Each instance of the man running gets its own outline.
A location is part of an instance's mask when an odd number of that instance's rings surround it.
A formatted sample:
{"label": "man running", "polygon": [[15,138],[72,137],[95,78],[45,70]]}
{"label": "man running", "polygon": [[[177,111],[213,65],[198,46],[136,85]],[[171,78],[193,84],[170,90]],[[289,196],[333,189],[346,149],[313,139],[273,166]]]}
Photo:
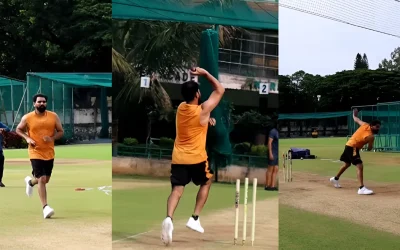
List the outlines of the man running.
{"label": "man running", "polygon": [[10,130],[6,125],[1,122],[0,123],[0,187],[5,187],[5,186],[2,181],[4,169],[4,165],[5,159],[3,152],[4,142],[4,132],[9,132]]}
{"label": "man running", "polygon": [[55,154],[54,149],[54,141],[61,138],[64,133],[60,120],[57,114],[50,111],[46,111],[48,97],[40,93],[33,96],[33,103],[35,110],[23,116],[20,123],[17,127],[16,132],[28,142],[28,152],[32,167],[32,174],[34,178],[28,176],[25,178],[26,190],[28,197],[32,196],[34,186],[37,185],[39,195],[43,208],[43,217],[46,219],[54,215],[54,210],[47,204],[47,196],[46,185],[49,181],[51,176],[54,163],[54,158]]}
{"label": "man running", "polygon": [[265,190],[270,191],[278,191],[278,188],[276,186],[276,178],[278,173],[279,167],[278,161],[279,159],[279,148],[278,144],[279,138],[279,133],[277,129],[276,122],[274,122],[273,127],[269,132],[268,145],[269,157],[268,162],[268,166],[266,174],[266,183]]}
{"label": "man running", "polygon": [[198,82],[192,81],[184,82],[180,90],[185,101],[180,104],[177,110],[176,119],[176,137],[172,157],[171,174],[170,178],[172,187],[172,191],[168,199],[167,206],[167,215],[162,224],[162,241],[167,245],[172,242],[173,222],[173,215],[182,194],[185,186],[192,181],[196,186],[200,186],[197,196],[194,212],[187,222],[186,226],[191,229],[204,234],[204,230],[200,223],[199,215],[204,206],[207,199],[213,175],[213,171],[209,167],[206,149],[206,141],[208,126],[208,122],[215,126],[215,120],[210,119],[210,113],[219,103],[223,95],[225,90],[218,80],[202,68],[196,68],[192,70],[190,74],[204,76],[210,82],[214,90],[207,101],[200,103],[201,95]]}
{"label": "man running", "polygon": [[340,188],[339,179],[340,177],[352,163],[354,165],[357,167],[357,175],[359,183],[359,187],[358,192],[359,195],[368,195],[373,194],[373,191],[368,189],[364,186],[363,177],[363,163],[360,156],[359,152],[368,142],[368,151],[372,150],[374,141],[374,134],[378,134],[381,124],[379,120],[375,120],[370,123],[362,122],[357,116],[358,112],[356,108],[353,112],[353,117],[354,121],[360,125],[360,126],[348,141],[342,154],[340,160],[344,162],[344,165],[340,169],[338,173],[335,177],[329,178],[336,188]]}

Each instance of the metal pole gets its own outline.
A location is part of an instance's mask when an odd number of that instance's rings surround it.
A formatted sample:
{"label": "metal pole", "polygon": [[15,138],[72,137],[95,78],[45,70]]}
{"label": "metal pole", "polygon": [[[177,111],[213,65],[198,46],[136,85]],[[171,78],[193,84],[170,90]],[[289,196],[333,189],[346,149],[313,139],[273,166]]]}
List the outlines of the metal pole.
{"label": "metal pole", "polygon": [[11,104],[12,116],[12,120],[13,122],[15,118],[14,107],[14,97],[13,88],[13,84],[12,80],[10,80],[11,88]]}
{"label": "metal pole", "polygon": [[29,102],[28,99],[30,95],[29,90],[30,77],[28,74],[27,78],[26,89],[27,90],[26,93],[27,93],[26,100],[26,113],[30,112],[28,111],[30,110],[28,104],[29,106]]}
{"label": "metal pole", "polygon": [[52,81],[52,108],[53,112],[55,112],[54,103],[54,81]]}
{"label": "metal pole", "polygon": [[75,88],[71,87],[71,111],[70,118],[71,132],[71,136],[75,135],[74,134],[74,125],[73,127],[74,123],[74,89]]}
{"label": "metal pole", "polygon": [[62,90],[63,94],[63,99],[62,97],[63,107],[62,105],[63,109],[62,107],[63,113],[63,123],[65,123],[65,111],[64,98],[65,88],[65,84],[63,83],[62,87],[63,85],[63,92]]}
{"label": "metal pole", "polygon": [[42,91],[41,92],[42,82],[42,78],[39,78],[39,91],[37,92],[41,93]]}
{"label": "metal pole", "polygon": [[16,119],[18,116],[20,109],[22,105],[23,100],[25,99],[25,95],[27,91],[27,87],[26,89],[25,87],[22,99],[20,103],[17,111],[17,115],[13,121],[13,126],[12,124],[11,130],[13,130],[16,120]]}

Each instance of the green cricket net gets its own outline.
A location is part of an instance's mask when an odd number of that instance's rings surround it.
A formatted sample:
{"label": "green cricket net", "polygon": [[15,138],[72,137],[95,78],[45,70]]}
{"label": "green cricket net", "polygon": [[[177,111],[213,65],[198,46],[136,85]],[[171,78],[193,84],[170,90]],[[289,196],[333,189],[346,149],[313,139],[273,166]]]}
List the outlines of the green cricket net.
{"label": "green cricket net", "polygon": [[65,131],[65,138],[70,139],[74,134],[74,88],[101,88],[101,116],[107,118],[102,120],[102,127],[108,131],[108,119],[107,98],[105,94],[105,89],[111,87],[112,77],[111,73],[37,73],[29,72],[27,75],[27,82],[10,78],[4,76],[0,76],[0,121],[7,124],[11,129],[15,129],[24,114],[33,111],[32,99],[33,95],[40,93],[45,94],[48,98],[47,106],[49,110],[56,112],[59,116]]}
{"label": "green cricket net", "polygon": [[24,91],[26,88],[26,82],[10,78],[4,76],[0,76],[0,121],[5,124],[11,128],[15,120],[19,121],[26,112],[26,106],[21,103],[24,95]]}
{"label": "green cricket net", "polygon": [[[360,111],[358,117],[362,120],[366,122],[370,122],[373,120],[380,120],[382,124],[379,134],[376,137],[374,145],[374,149],[378,151],[400,151],[400,102],[391,102],[387,103],[378,103],[377,105],[361,106],[356,106],[351,108],[356,108]],[[352,116],[353,115],[349,115],[349,130],[350,134],[354,133],[358,127],[358,125],[354,123]]]}
{"label": "green cricket net", "polygon": [[[207,148],[210,162],[213,169],[219,169],[224,167],[231,162],[229,158],[232,152],[231,144],[229,138],[229,134],[232,129],[232,125],[230,121],[229,106],[227,101],[223,99],[216,108],[212,111],[211,115],[216,121],[216,126],[209,129],[207,140]],[[200,67],[204,68],[211,74],[218,79],[219,70],[218,63],[218,49],[219,43],[218,32],[210,29],[202,32],[200,47]],[[201,95],[203,99],[208,99],[213,90],[211,85],[206,78],[201,77],[199,78]]]}
{"label": "green cricket net", "polygon": [[112,0],[112,17],[115,19],[136,19],[155,20],[170,21],[192,23],[200,23],[214,25],[218,24],[222,25],[244,27],[255,29],[267,29],[278,30],[278,1],[270,0],[263,1],[241,0],[219,1],[221,0],[128,0]]}

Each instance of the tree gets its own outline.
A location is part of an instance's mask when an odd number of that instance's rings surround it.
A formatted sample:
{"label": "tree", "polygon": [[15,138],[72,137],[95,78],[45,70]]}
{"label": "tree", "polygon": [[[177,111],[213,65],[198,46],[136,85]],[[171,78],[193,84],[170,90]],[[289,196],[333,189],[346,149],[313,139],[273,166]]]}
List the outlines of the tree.
{"label": "tree", "polygon": [[389,61],[388,59],[383,59],[381,63],[379,65],[379,69],[387,70],[388,71],[400,71],[400,47],[398,47],[391,53]]}
{"label": "tree", "polygon": [[366,54],[364,52],[363,58],[363,62],[365,69],[369,69],[369,64],[368,59]]}
{"label": "tree", "polygon": [[356,70],[361,69],[367,69],[369,68],[368,61],[366,54],[364,52],[364,54],[362,57],[360,53],[357,53],[354,65],[354,69]]}
{"label": "tree", "polygon": [[25,80],[26,72],[30,71],[43,72],[109,72],[111,60],[110,49],[112,44],[111,27],[111,2],[103,0],[86,0],[48,2],[38,1],[4,0],[0,5],[0,74]]}

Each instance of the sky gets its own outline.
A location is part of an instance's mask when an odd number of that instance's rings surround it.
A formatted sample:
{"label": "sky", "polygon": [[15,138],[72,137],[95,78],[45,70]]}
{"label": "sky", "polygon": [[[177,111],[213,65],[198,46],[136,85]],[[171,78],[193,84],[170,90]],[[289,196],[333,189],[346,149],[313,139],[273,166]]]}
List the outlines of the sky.
{"label": "sky", "polygon": [[381,61],[385,58],[390,59],[390,54],[396,47],[400,47],[400,38],[390,36],[371,31],[345,24],[289,9],[280,7],[279,10],[279,75],[290,75],[300,70],[304,71],[311,74],[328,75],[344,70],[350,70],[354,68],[354,61],[357,53],[366,54],[368,58],[370,69],[376,69]]}

